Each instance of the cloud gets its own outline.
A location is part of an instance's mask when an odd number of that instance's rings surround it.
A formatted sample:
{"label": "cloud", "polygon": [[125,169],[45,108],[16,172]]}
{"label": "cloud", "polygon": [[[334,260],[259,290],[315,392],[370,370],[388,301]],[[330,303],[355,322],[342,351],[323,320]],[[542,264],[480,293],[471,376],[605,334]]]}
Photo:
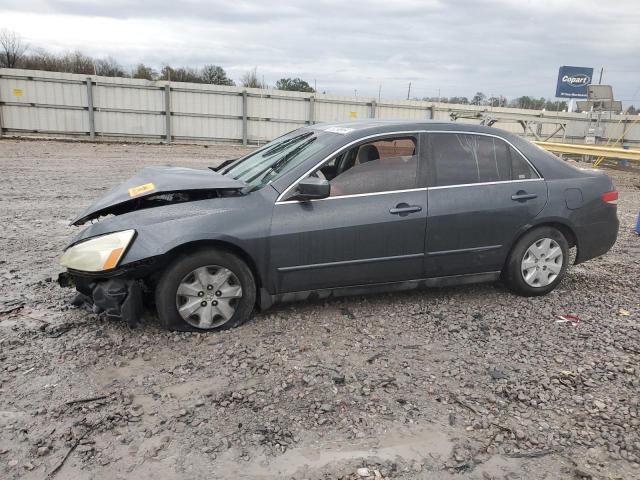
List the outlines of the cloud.
{"label": "cloud", "polygon": [[257,0],[171,2],[166,0],[131,2],[122,1],[28,0],[13,2],[0,1],[0,26],[16,30],[34,45],[58,51],[78,49],[93,55],[111,55],[125,65],[144,63],[199,66],[209,62],[224,66],[235,79],[254,65],[271,85],[281,76],[299,76],[318,83],[318,88],[332,93],[377,96],[379,84],[385,97],[403,97],[410,81],[415,96],[456,95],[472,96],[476,91],[509,96],[530,95],[551,97],[555,91],[555,79],[559,65],[605,66],[604,82],[613,83],[616,96],[628,101],[638,91],[640,68],[640,11],[635,0],[622,0],[606,4],[593,0],[511,0],[335,1],[331,0],[266,2]]}

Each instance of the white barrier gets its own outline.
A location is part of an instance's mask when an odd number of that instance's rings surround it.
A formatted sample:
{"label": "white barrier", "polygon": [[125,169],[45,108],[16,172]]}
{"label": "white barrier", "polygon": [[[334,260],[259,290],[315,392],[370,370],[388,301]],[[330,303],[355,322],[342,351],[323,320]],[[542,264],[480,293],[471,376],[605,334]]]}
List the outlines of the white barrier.
{"label": "white barrier", "polygon": [[[297,127],[313,123],[373,118],[417,120],[424,119],[450,121],[452,113],[490,113],[495,116],[503,113],[529,120],[538,118],[544,120],[539,126],[540,135],[550,135],[556,129],[551,119],[566,124],[566,140],[583,142],[589,119],[585,114],[450,104],[408,100],[377,100],[370,97],[344,97],[332,95],[175,82],[155,81],[12,69],[0,69],[0,135],[30,135],[67,136],[91,139],[127,138],[164,141],[219,141],[250,143],[263,143]],[[635,118],[614,115],[601,121],[606,138],[618,139]],[[640,145],[640,125],[636,124],[625,134],[624,143]],[[495,126],[521,135],[525,133],[518,121],[506,121]],[[478,123],[480,119],[460,118],[460,122]],[[561,139],[560,133],[552,139]]]}

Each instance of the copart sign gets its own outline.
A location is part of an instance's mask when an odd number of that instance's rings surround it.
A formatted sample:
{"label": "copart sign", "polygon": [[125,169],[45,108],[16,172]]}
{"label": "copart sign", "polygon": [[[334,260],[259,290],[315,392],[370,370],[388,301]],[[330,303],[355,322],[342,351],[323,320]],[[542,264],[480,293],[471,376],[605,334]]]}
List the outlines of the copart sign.
{"label": "copart sign", "polygon": [[556,92],[556,97],[571,98],[587,98],[587,86],[592,83],[593,68],[568,66],[562,66],[559,70]]}

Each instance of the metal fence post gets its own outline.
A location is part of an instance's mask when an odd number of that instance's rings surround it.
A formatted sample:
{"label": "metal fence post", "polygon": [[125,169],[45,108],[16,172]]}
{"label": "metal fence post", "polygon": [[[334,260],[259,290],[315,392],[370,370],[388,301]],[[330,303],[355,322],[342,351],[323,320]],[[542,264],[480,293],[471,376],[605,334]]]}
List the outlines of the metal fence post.
{"label": "metal fence post", "polygon": [[371,105],[370,114],[370,118],[376,119],[376,110],[377,104],[375,100],[372,100]]}
{"label": "metal fence post", "polygon": [[[4,124],[3,122],[2,105],[0,102],[0,139],[3,135],[3,128]],[[1,94],[0,97],[1,99]]]}
{"label": "metal fence post", "polygon": [[164,88],[165,100],[165,139],[166,143],[171,143],[172,138],[171,125],[171,90],[170,85],[171,84],[167,83]]}
{"label": "metal fence post", "polygon": [[242,144],[247,146],[248,140],[248,122],[247,117],[248,119],[247,104],[247,92],[245,89],[242,93]]}
{"label": "metal fence post", "polygon": [[309,98],[309,116],[308,123],[312,126],[315,122],[315,97],[311,96]]}
{"label": "metal fence post", "polygon": [[89,131],[90,139],[93,140],[95,139],[95,121],[94,112],[93,89],[92,90],[93,83],[91,77],[87,77],[85,81],[87,90],[87,104],[89,124]]}
{"label": "metal fence post", "polygon": [[[628,133],[627,127],[630,119],[625,115],[625,117],[623,121],[623,130],[622,134],[619,139],[620,146],[624,149],[625,137],[626,133]],[[0,113],[0,137],[1,135],[1,128],[2,124],[1,111]]]}

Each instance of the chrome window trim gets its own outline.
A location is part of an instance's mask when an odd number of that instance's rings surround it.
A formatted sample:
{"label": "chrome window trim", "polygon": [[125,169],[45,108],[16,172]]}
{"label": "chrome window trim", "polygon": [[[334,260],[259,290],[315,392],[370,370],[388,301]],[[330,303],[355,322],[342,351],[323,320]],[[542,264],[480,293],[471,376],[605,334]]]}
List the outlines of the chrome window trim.
{"label": "chrome window trim", "polygon": [[[398,190],[375,192],[364,193],[347,195],[341,195],[332,197],[328,197],[320,199],[313,199],[304,201],[304,203],[312,202],[324,201],[338,199],[348,198],[363,197],[377,195],[384,195],[391,194],[409,192],[426,191],[429,189],[426,187],[419,188]],[[276,205],[299,203],[303,203],[302,201],[298,200],[285,200],[283,201],[276,202]]]}
{"label": "chrome window trim", "polygon": [[532,179],[528,179],[508,180],[503,181],[483,182],[463,184],[457,184],[440,186],[428,187],[428,190],[438,190],[443,189],[465,187],[482,186],[498,184],[516,183],[527,182],[531,182],[544,181],[544,178],[536,178]]}
{"label": "chrome window trim", "polygon": [[[497,138],[503,141],[512,147],[527,163],[531,167],[535,173],[540,179],[545,179],[538,170],[520,150],[508,140],[498,135],[493,134],[489,133],[480,132],[464,131],[442,130],[431,130],[426,133],[434,133],[457,134],[461,134],[476,135],[492,137]],[[523,179],[526,180],[533,180],[531,179]],[[508,182],[507,180],[502,182]]]}
{"label": "chrome window trim", "polygon": [[458,184],[389,191],[364,193],[360,194],[343,195],[305,201],[304,203],[355,197],[360,197],[407,192],[424,191],[440,189],[466,187],[511,183],[515,183],[537,181],[544,181],[544,177],[540,173],[524,154],[514,145],[508,140],[498,135],[481,132],[447,130],[412,130],[408,131],[398,131],[381,133],[365,136],[344,145],[321,160],[286,188],[283,193],[278,196],[276,200],[275,205],[299,203],[303,203],[301,200],[282,200],[294,186],[324,163],[355,144],[368,139],[393,135],[400,135],[426,133],[465,134],[485,136],[497,138],[505,142],[521,155],[522,157],[533,170],[538,177],[533,179],[523,179],[463,184]]}
{"label": "chrome window trim", "polygon": [[439,190],[453,188],[467,187],[484,186],[498,184],[503,184],[527,182],[533,182],[544,181],[543,177],[532,179],[510,180],[505,181],[483,182],[467,184],[459,184],[443,186],[425,187],[410,189],[375,192],[363,193],[359,194],[343,195],[333,197],[329,197],[321,199],[313,199],[304,201],[296,200],[288,200],[276,202],[276,205],[303,203],[326,201],[330,200],[339,199],[391,194],[435,190]]}

